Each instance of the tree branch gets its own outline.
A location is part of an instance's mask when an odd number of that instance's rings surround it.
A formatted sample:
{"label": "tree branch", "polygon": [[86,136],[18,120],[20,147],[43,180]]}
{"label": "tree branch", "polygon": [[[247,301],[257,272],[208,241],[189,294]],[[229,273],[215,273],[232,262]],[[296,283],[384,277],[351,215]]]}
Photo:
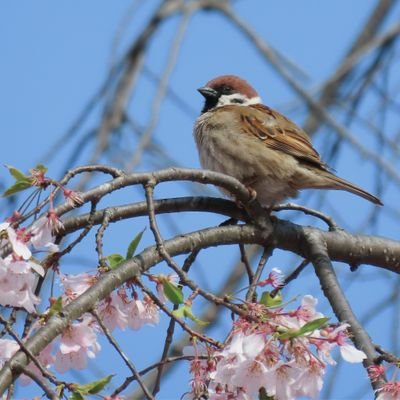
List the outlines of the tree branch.
{"label": "tree branch", "polygon": [[[363,363],[366,368],[374,363],[376,356],[375,348],[369,336],[362,326],[353,312],[349,303],[338,281],[323,238],[314,232],[306,235],[309,248],[309,258],[314,266],[316,274],[319,279],[323,293],[327,298],[333,310],[339,321],[349,323],[353,337],[352,338],[356,346],[366,354],[367,358]],[[381,380],[379,382],[371,381],[372,387],[376,390],[380,388],[385,381]]]}

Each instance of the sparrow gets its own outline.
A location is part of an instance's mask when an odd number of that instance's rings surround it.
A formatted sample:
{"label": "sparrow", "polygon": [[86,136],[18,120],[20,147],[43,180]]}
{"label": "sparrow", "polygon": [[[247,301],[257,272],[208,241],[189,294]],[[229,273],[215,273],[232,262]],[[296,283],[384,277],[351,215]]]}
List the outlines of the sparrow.
{"label": "sparrow", "polygon": [[205,101],[201,114],[195,122],[194,135],[201,163],[203,168],[233,176],[246,186],[263,206],[270,208],[288,197],[295,197],[301,189],[324,189],[343,190],[359,196],[377,205],[382,205],[380,199],[357,186],[333,174],[313,146],[307,133],[279,112],[264,105],[258,94],[248,82],[234,75],[224,75],[211,80],[205,86],[198,89]]}

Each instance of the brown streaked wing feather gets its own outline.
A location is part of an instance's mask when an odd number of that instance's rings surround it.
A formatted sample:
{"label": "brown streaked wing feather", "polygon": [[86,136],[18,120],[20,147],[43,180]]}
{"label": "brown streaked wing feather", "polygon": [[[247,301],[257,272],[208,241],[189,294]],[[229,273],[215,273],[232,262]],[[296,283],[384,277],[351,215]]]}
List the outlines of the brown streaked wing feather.
{"label": "brown streaked wing feather", "polygon": [[291,155],[299,160],[307,162],[324,170],[328,170],[327,165],[321,161],[319,154],[313,147],[307,134],[300,128],[291,121],[281,114],[261,104],[257,104],[241,108],[241,119],[245,132],[255,136],[264,142],[269,148],[281,151]]}

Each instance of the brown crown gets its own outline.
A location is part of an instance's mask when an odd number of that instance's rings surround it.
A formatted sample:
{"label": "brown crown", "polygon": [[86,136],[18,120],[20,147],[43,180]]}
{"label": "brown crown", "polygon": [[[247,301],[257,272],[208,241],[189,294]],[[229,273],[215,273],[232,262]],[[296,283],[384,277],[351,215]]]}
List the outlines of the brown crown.
{"label": "brown crown", "polygon": [[233,91],[239,93],[248,97],[249,98],[257,97],[258,94],[252,87],[249,83],[235,75],[224,75],[213,79],[209,81],[205,86],[218,90],[218,88],[224,85],[231,87]]}

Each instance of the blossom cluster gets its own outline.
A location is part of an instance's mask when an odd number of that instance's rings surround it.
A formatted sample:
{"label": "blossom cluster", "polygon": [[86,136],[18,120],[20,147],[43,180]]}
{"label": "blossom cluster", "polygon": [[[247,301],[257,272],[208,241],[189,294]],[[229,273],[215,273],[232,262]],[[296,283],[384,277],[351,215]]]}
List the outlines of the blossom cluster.
{"label": "blossom cluster", "polygon": [[[39,358],[47,368],[53,366],[59,372],[65,372],[71,368],[78,369],[86,368],[88,358],[94,358],[101,347],[98,341],[98,333],[101,331],[96,319],[90,314],[84,314],[80,320],[74,322],[63,331],[58,340],[50,344],[40,353]],[[146,294],[140,300],[136,293],[133,299],[128,295],[126,288],[120,288],[99,304],[97,308],[98,313],[105,326],[111,331],[118,327],[122,329],[128,328],[136,330],[147,324],[154,325],[159,322],[159,310],[153,301]],[[61,298],[61,305],[65,306],[88,289],[97,281],[98,277],[85,273],[75,275],[60,275],[60,281],[64,289],[64,293]],[[11,357],[20,348],[13,340],[5,339],[0,339],[0,364]],[[40,324],[36,323],[32,329],[36,329]]]}
{"label": "blossom cluster", "polygon": [[[387,371],[384,365],[380,364],[378,365],[372,365],[368,367],[368,374],[371,382],[377,382],[380,380],[384,381],[383,385],[376,391],[376,400],[400,400],[400,382],[395,380],[385,381],[384,376]],[[394,365],[388,364],[395,369],[393,376],[395,377],[398,373],[399,363],[394,361]]]}
{"label": "blossom cluster", "polygon": [[12,228],[12,216],[9,221],[0,224],[0,248],[10,243],[12,250],[11,254],[4,258],[0,258],[0,305],[5,306],[20,307],[31,313],[35,313],[35,306],[41,302],[34,292],[38,276],[44,276],[44,271],[43,267],[32,259],[32,255],[31,248],[40,249],[44,248],[53,253],[59,249],[54,243],[54,239],[53,232],[63,226],[61,222],[56,215],[50,213],[33,223],[30,229],[22,228]]}
{"label": "blossom cluster", "polygon": [[347,329],[349,324],[329,325],[321,313],[316,311],[317,300],[310,295],[306,295],[297,309],[286,312],[282,307],[272,307],[258,303],[247,303],[248,315],[235,321],[229,338],[222,349],[201,349],[199,344],[195,345],[195,356],[191,364],[192,379],[191,384],[191,398],[200,398],[204,396],[211,400],[229,400],[233,399],[248,400],[258,398],[262,392],[265,398],[269,396],[279,400],[288,400],[300,397],[315,398],[319,393],[323,384],[323,377],[327,364],[336,364],[332,356],[332,350],[338,347],[344,360],[351,362],[361,362],[366,356],[363,352],[355,348],[349,339]]}
{"label": "blossom cluster", "polygon": [[[13,227],[13,217],[8,221],[0,224],[0,247],[9,245],[11,249],[11,254],[4,258],[0,258],[0,306],[24,308],[28,313],[36,313],[36,307],[40,302],[40,298],[34,294],[39,276],[43,277],[45,273],[44,268],[32,258],[32,250],[43,249],[52,252],[58,251],[58,247],[54,243],[55,239],[54,234],[57,230],[62,228],[62,223],[52,210],[46,215],[35,221],[29,229]],[[88,358],[94,358],[100,349],[98,335],[101,330],[97,321],[93,315],[88,313],[72,323],[62,333],[56,341],[48,345],[38,356],[39,361],[47,368],[54,366],[58,372],[65,372],[71,368],[78,369],[85,369]],[[129,328],[135,330],[139,329],[144,325],[156,325],[159,321],[159,309],[151,299],[145,294],[140,298],[135,290],[128,291],[129,287],[122,287],[112,293],[104,300],[98,304],[97,311],[104,325],[111,331],[117,328],[124,329]],[[50,299],[51,306],[32,327],[30,333],[39,328],[41,323],[46,322],[46,315],[50,315],[57,301],[61,309],[86,291],[98,280],[98,276],[83,273],[75,275],[66,275],[58,272],[62,295],[59,299]],[[12,339],[0,338],[0,368],[19,348],[17,342]],[[26,383],[30,380],[25,376],[22,381]],[[31,364],[30,369],[35,370],[36,366]]]}
{"label": "blossom cluster", "polygon": [[[281,301],[274,300],[268,291],[257,303],[245,302],[242,307],[247,313],[235,320],[230,334],[222,348],[206,347],[194,342],[191,352],[191,372],[192,376],[190,398],[195,399],[206,398],[210,400],[247,400],[259,398],[273,398],[277,400],[290,400],[300,397],[315,398],[321,392],[326,366],[336,364],[331,353],[336,347],[344,360],[355,363],[362,362],[367,356],[353,346],[349,338],[348,324],[328,324],[326,318],[316,310],[317,300],[309,295],[304,296],[299,307],[293,310],[286,310]],[[36,308],[41,300],[35,293],[39,277],[44,277],[46,271],[32,255],[32,251],[43,250],[53,253],[58,251],[54,234],[64,227],[52,208],[48,213],[37,220],[28,228],[23,228],[14,223],[21,217],[16,215],[0,225],[0,248],[10,247],[9,255],[0,259],[0,306],[21,308],[32,314],[36,314]],[[86,369],[88,360],[94,358],[101,348],[99,339],[102,329],[96,317],[90,313],[86,313],[67,327],[56,340],[44,348],[37,357],[43,367],[52,368],[61,373],[74,369]],[[156,325],[159,321],[159,308],[146,293],[139,295],[132,285],[126,283],[97,304],[96,310],[104,326],[111,331],[117,328],[137,330],[146,325]],[[31,327],[30,335],[42,325],[57,307],[61,310],[97,282],[101,272],[96,275],[85,273],[70,276],[57,271],[63,295],[50,299],[50,307]],[[183,304],[183,294],[175,284],[177,279],[175,275],[163,276],[148,276],[156,285],[159,301],[163,303],[168,299],[175,304]],[[376,392],[377,400],[400,400],[400,383],[394,380],[383,384]],[[19,344],[14,339],[0,338],[0,368],[20,349]],[[258,282],[257,287],[269,285],[276,291],[282,286],[282,277],[279,270],[273,269],[265,280]],[[383,365],[373,365],[368,371],[371,382],[382,378],[385,372]],[[64,196],[75,205],[80,204],[75,192],[64,190]],[[40,375],[36,365],[31,362],[29,369]],[[23,374],[21,383],[29,383],[30,379]],[[165,287],[170,290],[169,296]]]}

